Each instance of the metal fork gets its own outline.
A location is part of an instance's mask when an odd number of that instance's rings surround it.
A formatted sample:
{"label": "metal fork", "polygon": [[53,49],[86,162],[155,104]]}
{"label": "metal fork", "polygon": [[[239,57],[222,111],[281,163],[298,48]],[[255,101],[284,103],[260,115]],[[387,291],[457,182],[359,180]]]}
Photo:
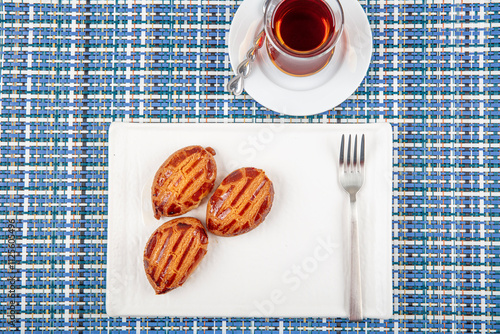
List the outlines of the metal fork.
{"label": "metal fork", "polygon": [[351,241],[350,266],[350,284],[349,307],[349,319],[355,321],[362,320],[363,316],[362,311],[362,302],[361,279],[359,244],[358,227],[357,208],[356,195],[361,188],[364,182],[365,146],[365,137],[363,133],[361,138],[360,153],[358,160],[357,147],[357,134],[354,140],[354,149],[351,162],[351,135],[349,135],[346,160],[344,160],[344,148],[345,136],[342,134],[339,163],[339,179],[341,184],[344,189],[350,196],[351,220],[350,237]]}

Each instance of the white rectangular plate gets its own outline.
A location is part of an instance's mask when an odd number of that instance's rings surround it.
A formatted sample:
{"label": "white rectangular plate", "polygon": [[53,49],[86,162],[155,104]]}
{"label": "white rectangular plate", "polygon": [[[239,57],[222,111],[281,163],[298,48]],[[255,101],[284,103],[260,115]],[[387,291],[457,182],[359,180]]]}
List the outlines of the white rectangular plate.
{"label": "white rectangular plate", "polygon": [[[347,194],[342,190],[338,181],[338,157],[342,134],[366,134],[366,182],[358,195],[358,215],[360,228],[361,260],[364,316],[371,318],[389,318],[392,314],[391,226],[392,200],[392,130],[389,124],[340,125],[320,124],[149,124],[113,123],[109,131],[109,204],[106,309],[109,316],[291,317],[346,317],[348,308],[349,203]],[[183,286],[163,295],[156,296],[146,277],[143,266],[143,251],[149,237],[156,228],[169,219],[155,220],[151,205],[150,190],[155,172],[171,153],[188,145],[210,146],[215,150],[218,173],[216,185],[233,170],[242,167],[256,167],[264,170],[274,184],[275,197],[271,212],[261,225],[247,234],[226,238],[209,234],[209,245],[207,254],[193,274]],[[184,215],[200,219],[205,224],[206,198],[198,208]]]}

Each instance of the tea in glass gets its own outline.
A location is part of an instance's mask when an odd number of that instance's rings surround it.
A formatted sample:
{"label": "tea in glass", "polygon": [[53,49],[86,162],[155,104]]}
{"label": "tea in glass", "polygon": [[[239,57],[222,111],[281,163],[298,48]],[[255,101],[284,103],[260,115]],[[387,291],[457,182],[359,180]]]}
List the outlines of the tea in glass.
{"label": "tea in glass", "polygon": [[343,13],[340,3],[336,0],[273,0],[265,13],[265,26],[267,38],[266,47],[269,55],[274,64],[285,73],[295,76],[307,76],[317,72],[327,65],[333,53],[334,48],[341,34],[343,27]]}

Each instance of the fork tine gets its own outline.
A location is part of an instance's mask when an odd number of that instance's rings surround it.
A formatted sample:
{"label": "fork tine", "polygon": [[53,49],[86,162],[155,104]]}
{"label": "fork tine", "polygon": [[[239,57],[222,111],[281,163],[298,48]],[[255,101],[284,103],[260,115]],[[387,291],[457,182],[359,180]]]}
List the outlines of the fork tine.
{"label": "fork tine", "polygon": [[343,134],[342,136],[340,150],[339,164],[340,168],[343,168],[344,162],[344,141],[345,137]]}
{"label": "fork tine", "polygon": [[349,135],[347,151],[347,165],[348,169],[350,169],[351,161],[351,135]]}
{"label": "fork tine", "polygon": [[365,157],[365,136],[363,133],[361,140],[360,158],[360,163],[361,167],[364,167]]}
{"label": "fork tine", "polygon": [[356,170],[357,164],[357,135],[355,135],[354,147],[353,162],[354,167]]}

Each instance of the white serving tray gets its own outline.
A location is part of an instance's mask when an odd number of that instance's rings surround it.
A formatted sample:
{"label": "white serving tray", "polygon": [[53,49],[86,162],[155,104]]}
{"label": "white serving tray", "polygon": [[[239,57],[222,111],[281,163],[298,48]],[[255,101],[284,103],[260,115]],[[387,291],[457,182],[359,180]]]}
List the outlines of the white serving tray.
{"label": "white serving tray", "polygon": [[[269,317],[348,317],[348,251],[349,211],[348,198],[338,184],[337,167],[341,134],[364,134],[366,138],[366,182],[358,195],[363,297],[363,313],[370,318],[389,318],[392,314],[392,220],[392,130],[389,124],[340,125],[326,124],[154,124],[112,123],[109,132],[109,203],[106,308],[109,316]],[[274,184],[275,197],[271,212],[258,228],[241,236],[225,238],[209,234],[208,254],[183,286],[163,295],[156,295],[146,278],[143,266],[143,251],[150,234],[167,219],[155,220],[151,206],[150,189],[155,171],[172,152],[189,145],[209,146],[215,149],[218,171],[217,184],[229,173],[238,167],[251,166],[264,169]],[[185,215],[200,219],[205,224],[206,198],[199,207]]]}

